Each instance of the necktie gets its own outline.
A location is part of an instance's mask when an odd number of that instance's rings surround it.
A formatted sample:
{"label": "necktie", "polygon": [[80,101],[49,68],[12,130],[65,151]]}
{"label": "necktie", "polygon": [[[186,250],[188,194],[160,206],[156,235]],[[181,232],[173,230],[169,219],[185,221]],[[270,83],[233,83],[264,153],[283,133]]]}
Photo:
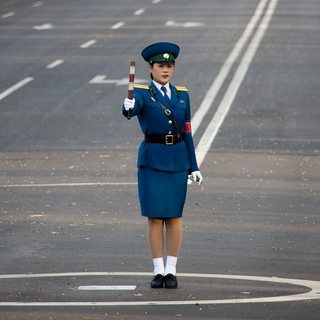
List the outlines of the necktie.
{"label": "necktie", "polygon": [[171,101],[167,94],[167,90],[166,87],[162,86],[161,89],[162,90],[164,94],[164,98],[166,102],[166,106],[169,107],[171,103]]}

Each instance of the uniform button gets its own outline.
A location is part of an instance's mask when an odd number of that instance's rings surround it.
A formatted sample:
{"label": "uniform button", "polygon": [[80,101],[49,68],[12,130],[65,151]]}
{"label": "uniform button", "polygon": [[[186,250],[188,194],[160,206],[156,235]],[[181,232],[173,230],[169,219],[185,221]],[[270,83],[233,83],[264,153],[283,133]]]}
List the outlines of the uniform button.
{"label": "uniform button", "polygon": [[169,131],[168,134],[171,134],[173,132]]}
{"label": "uniform button", "polygon": [[170,124],[172,124],[172,121],[170,120],[167,122]]}

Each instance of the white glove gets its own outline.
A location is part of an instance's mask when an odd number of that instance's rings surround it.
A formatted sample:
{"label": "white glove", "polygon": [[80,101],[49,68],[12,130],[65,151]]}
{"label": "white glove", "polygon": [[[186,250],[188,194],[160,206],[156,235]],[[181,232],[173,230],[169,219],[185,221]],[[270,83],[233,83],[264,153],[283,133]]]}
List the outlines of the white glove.
{"label": "white glove", "polygon": [[132,100],[128,98],[125,98],[124,103],[124,107],[126,111],[128,111],[134,108],[135,103],[135,99],[133,98]]}
{"label": "white glove", "polygon": [[189,177],[190,180],[193,181],[197,181],[199,185],[203,182],[203,178],[200,172],[201,171],[194,171],[194,173],[193,171]]}

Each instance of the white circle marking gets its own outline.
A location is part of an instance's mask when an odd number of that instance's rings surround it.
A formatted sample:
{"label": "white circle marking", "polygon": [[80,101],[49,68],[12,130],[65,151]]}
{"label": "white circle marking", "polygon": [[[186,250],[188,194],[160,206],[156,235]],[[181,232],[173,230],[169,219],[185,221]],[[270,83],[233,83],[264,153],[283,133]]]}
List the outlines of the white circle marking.
{"label": "white circle marking", "polygon": [[[255,281],[290,284],[305,287],[311,290],[304,293],[272,297],[268,297],[237,299],[200,300],[194,300],[190,301],[186,300],[182,301],[128,301],[112,302],[108,301],[104,302],[0,302],[0,306],[12,306],[21,307],[32,306],[36,307],[51,306],[139,306],[170,305],[180,305],[229,304],[252,303],[288,302],[293,301],[315,300],[320,299],[320,281],[274,277],[253,276],[235,275],[213,274],[179,273],[179,277],[204,278],[209,278],[237,280]],[[54,277],[87,276],[151,276],[151,273],[137,272],[80,272],[76,273],[64,273],[30,274],[22,274],[0,275],[0,279],[44,278]]]}

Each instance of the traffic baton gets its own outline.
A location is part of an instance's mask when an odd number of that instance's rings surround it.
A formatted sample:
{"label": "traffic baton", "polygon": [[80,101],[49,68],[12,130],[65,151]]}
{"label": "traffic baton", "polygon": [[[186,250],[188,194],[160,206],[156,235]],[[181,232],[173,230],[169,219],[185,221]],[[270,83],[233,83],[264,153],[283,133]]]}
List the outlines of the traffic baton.
{"label": "traffic baton", "polygon": [[[135,61],[131,61],[130,65],[129,76],[129,80],[128,95],[128,99],[133,99],[134,86],[135,70]],[[130,110],[128,110],[127,114],[127,118],[128,120],[131,119],[130,112]]]}

